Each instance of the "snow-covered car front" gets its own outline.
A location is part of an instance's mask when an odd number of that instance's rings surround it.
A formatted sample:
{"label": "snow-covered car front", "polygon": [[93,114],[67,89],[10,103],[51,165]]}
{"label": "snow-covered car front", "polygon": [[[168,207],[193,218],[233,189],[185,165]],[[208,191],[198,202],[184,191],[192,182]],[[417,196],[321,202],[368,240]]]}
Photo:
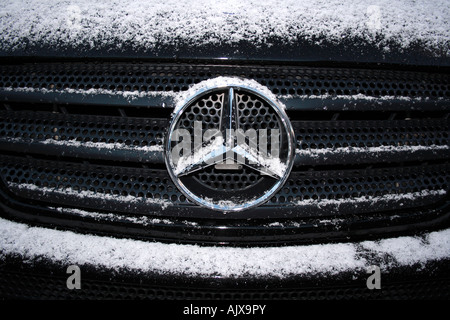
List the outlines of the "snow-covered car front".
{"label": "snow-covered car front", "polygon": [[[448,298],[450,245],[449,216],[449,145],[448,141],[450,89],[449,8],[446,2],[382,1],[285,1],[281,7],[276,1],[163,1],[35,1],[4,1],[0,6],[0,231],[0,297],[5,298],[267,298]],[[81,273],[81,288],[70,286],[66,271],[74,265]]]}

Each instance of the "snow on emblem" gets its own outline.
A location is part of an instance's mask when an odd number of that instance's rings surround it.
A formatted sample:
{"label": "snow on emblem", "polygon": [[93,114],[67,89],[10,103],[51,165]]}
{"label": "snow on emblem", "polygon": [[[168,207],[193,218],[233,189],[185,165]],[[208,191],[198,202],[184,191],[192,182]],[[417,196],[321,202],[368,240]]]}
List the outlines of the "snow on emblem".
{"label": "snow on emblem", "polygon": [[254,207],[266,202],[284,184],[292,168],[295,147],[293,130],[284,108],[266,88],[253,81],[236,78],[217,78],[200,83],[189,91],[186,98],[175,108],[173,119],[168,131],[165,146],[166,163],[169,174],[177,186],[191,201],[205,207],[225,212],[235,212]]}

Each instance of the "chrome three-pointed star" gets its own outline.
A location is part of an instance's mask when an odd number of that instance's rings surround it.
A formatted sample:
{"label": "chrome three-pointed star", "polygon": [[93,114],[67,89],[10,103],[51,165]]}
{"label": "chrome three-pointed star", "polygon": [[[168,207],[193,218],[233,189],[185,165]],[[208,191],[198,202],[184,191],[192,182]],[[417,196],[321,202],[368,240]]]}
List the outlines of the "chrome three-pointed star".
{"label": "chrome three-pointed star", "polygon": [[220,129],[212,136],[208,145],[200,145],[193,149],[192,154],[179,159],[178,168],[175,173],[177,177],[182,176],[207,167],[213,165],[226,163],[227,165],[240,164],[251,168],[265,175],[271,176],[275,178],[281,178],[284,174],[287,166],[276,157],[271,157],[259,151],[257,147],[248,145],[244,142],[240,141],[231,132],[238,132],[238,112],[235,99],[235,93],[233,88],[229,88],[228,92],[225,96],[222,106],[220,123],[219,125]]}

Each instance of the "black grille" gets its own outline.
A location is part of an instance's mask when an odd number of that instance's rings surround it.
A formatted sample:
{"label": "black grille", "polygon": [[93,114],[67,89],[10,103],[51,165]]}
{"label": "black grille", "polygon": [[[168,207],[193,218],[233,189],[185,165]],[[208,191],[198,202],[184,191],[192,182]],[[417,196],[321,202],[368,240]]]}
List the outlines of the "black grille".
{"label": "black grille", "polygon": [[39,141],[52,140],[52,142],[74,141],[82,143],[91,142],[91,143],[122,144],[129,147],[133,147],[162,146],[162,141],[164,130],[167,124],[167,120],[155,119],[141,119],[137,118],[130,121],[124,117],[88,116],[90,115],[70,115],[70,117],[61,113],[49,114],[45,112],[20,112],[2,111],[0,115],[1,119],[0,128],[1,137],[16,138],[20,140]]}
{"label": "black grille", "polygon": [[88,158],[138,160],[144,162],[162,160],[161,154],[164,131],[168,124],[168,119],[142,118],[134,118],[130,119],[126,117],[83,115],[46,112],[12,111],[2,110],[0,114],[0,127],[1,143],[6,144],[11,148],[20,150],[57,155],[63,153],[68,156],[84,156]]}
{"label": "black grille", "polygon": [[[256,242],[261,243],[289,242],[315,238],[345,237],[368,229],[371,234],[433,226],[447,216],[449,173],[448,119],[449,83],[447,74],[401,71],[269,66],[95,63],[47,63],[41,64],[4,65],[0,67],[0,96],[3,100],[0,110],[0,156],[3,210],[11,216],[83,230],[96,230],[95,223],[107,221],[114,232],[125,234],[131,232],[143,237],[186,240],[186,229],[194,241],[230,243]],[[253,79],[266,86],[285,103],[295,132],[296,152],[293,170],[284,187],[263,206],[237,214],[220,214],[195,206],[176,189],[165,168],[163,144],[177,92],[186,90],[193,84],[215,76],[236,76]],[[194,178],[209,189],[230,191],[252,187],[259,177],[250,171],[217,171],[212,168]],[[185,128],[191,129],[193,120],[203,120],[216,127],[219,115],[213,104],[218,98],[194,106],[180,122]],[[247,129],[266,123],[269,127],[272,120],[257,112],[265,109],[255,105],[247,115],[241,109],[239,122]],[[171,218],[168,224],[153,223],[135,226],[133,218]],[[25,212],[40,212],[39,219]],[[238,101],[254,105],[255,100]]]}
{"label": "black grille", "polygon": [[[83,199],[83,206],[91,210],[96,208],[133,213],[151,213],[159,215],[178,215],[176,211],[160,212],[162,207],[193,206],[175,187],[165,170],[157,170],[98,165],[76,164],[72,162],[52,161],[6,156],[0,156],[1,174],[10,191],[17,195],[36,200],[46,200],[53,204],[77,206]],[[378,208],[393,209],[421,206],[445,199],[450,176],[448,164],[409,166],[397,168],[310,171],[302,172],[293,172],[284,187],[264,206],[277,208],[277,213],[273,214],[272,219],[280,215],[280,211],[298,208],[298,212],[290,213],[291,217],[310,215],[325,216],[338,211],[339,215],[353,212],[357,206],[359,212],[370,211],[375,200]],[[244,170],[244,176],[235,174],[239,177],[239,181],[256,180],[256,176],[246,175]],[[230,173],[221,179],[233,181]],[[241,213],[239,217],[245,217],[246,213]],[[204,177],[210,181],[212,177]],[[205,216],[202,212],[199,217]]]}
{"label": "black grille", "polygon": [[250,187],[255,184],[261,180],[261,176],[259,174],[252,170],[247,169],[246,167],[242,167],[241,172],[224,171],[218,170],[213,167],[209,167],[204,170],[201,174],[196,174],[195,178],[212,189],[217,190],[234,190],[245,189]]}
{"label": "black grille", "polygon": [[[161,155],[165,130],[169,123],[169,119],[153,118],[151,112],[143,110],[143,118],[131,117],[83,115],[57,112],[12,111],[13,105],[9,104],[9,110],[0,110],[0,144],[7,145],[7,148],[25,151],[34,151],[57,155],[64,151],[66,156],[78,156],[82,153],[84,157],[106,159],[123,159],[142,162],[163,162]],[[303,121],[294,119],[292,123],[296,134],[297,142],[296,164],[336,164],[345,163],[350,156],[352,160],[382,162],[403,159],[407,156],[409,160],[447,159],[450,153],[448,146],[448,120],[447,113],[436,113],[433,118],[402,120],[353,120]],[[20,104],[32,109],[37,107],[27,104]]]}
{"label": "black grille", "polygon": [[301,149],[327,149],[351,147],[358,148],[388,146],[396,147],[411,146],[446,146],[448,141],[447,119],[426,119],[424,120],[402,120],[380,121],[350,121],[314,122],[298,121],[294,122],[296,132],[298,133],[297,140]]}
{"label": "black grille", "polygon": [[220,120],[220,111],[222,107],[224,101],[225,93],[215,93],[202,98],[197,101],[190,107],[189,107],[181,117],[179,127],[188,130],[192,135],[194,128],[194,122],[197,121],[204,123],[205,127],[209,128],[213,128],[218,127]]}
{"label": "black grille", "polygon": [[[413,268],[401,267],[381,276],[381,290],[369,290],[366,286],[367,274],[345,274],[332,279],[315,277],[283,280],[271,279],[235,279],[231,282],[226,279],[194,278],[180,279],[166,275],[156,275],[93,269],[88,266],[81,266],[81,290],[67,290],[66,280],[69,275],[65,273],[67,266],[41,263],[19,264],[16,259],[0,265],[0,299],[16,299],[53,300],[57,299],[127,300],[131,299],[162,300],[287,300],[371,300],[448,299],[450,280],[447,275],[448,269],[446,262],[431,263],[417,271]],[[184,308],[180,307],[180,314]]]}
{"label": "black grille", "polygon": [[82,290],[68,290],[65,286],[65,278],[35,274],[31,275],[14,272],[2,272],[0,283],[3,287],[0,291],[0,297],[4,299],[59,300],[57,299],[72,300],[198,300],[290,300],[381,300],[439,299],[448,300],[450,279],[406,281],[387,285],[382,291],[371,291],[363,287],[363,283],[359,286],[326,286],[317,288],[304,286],[297,288],[285,289],[259,290],[249,288],[245,290],[222,289],[212,289],[191,287],[179,288],[163,286],[154,286],[143,284],[102,281],[91,279],[84,281]]}
{"label": "black grille", "polygon": [[50,64],[46,63],[15,66],[2,66],[0,70],[0,87],[9,88],[58,90],[110,90],[114,92],[177,92],[187,90],[190,85],[208,79],[219,76],[236,76],[253,79],[270,88],[274,94],[308,96],[328,95],[332,96],[341,95],[360,95],[378,97],[389,96],[438,99],[437,98],[450,98],[448,75],[402,71],[374,70],[361,70],[337,68],[313,68],[288,66],[221,66],[169,64],[163,65],[115,63],[66,63]]}

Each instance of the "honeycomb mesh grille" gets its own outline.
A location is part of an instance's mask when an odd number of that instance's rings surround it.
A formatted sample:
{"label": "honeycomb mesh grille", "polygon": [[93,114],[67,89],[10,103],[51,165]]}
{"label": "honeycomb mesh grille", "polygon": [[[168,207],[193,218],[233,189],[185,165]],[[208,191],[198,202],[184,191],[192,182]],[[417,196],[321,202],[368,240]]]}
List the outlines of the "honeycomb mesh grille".
{"label": "honeycomb mesh grille", "polygon": [[[33,160],[0,156],[1,174],[4,180],[15,193],[36,200],[51,199],[53,203],[78,205],[81,198],[87,199],[83,204],[94,209],[100,205],[105,208],[130,212],[139,213],[145,208],[156,210],[161,203],[152,200],[164,201],[174,206],[190,205],[188,201],[176,188],[164,170],[155,170],[99,166]],[[279,209],[293,207],[306,207],[318,209],[325,215],[327,204],[333,209],[340,208],[340,215],[353,212],[356,204],[359,211],[364,211],[360,203],[379,200],[378,205],[394,209],[415,205],[432,203],[444,197],[449,184],[448,165],[442,165],[423,167],[405,167],[400,170],[396,169],[349,170],[302,173],[293,173],[285,185],[265,206],[275,206]],[[238,175],[239,180],[235,181],[230,174],[230,181],[220,182],[219,187],[227,189],[229,184],[242,183],[244,175]],[[214,187],[216,182],[211,175],[204,178],[202,173],[199,179],[204,179]],[[347,202],[352,206],[346,209],[342,206]],[[248,175],[249,184],[254,183],[252,177]],[[104,199],[110,199],[110,204],[104,203]]]}
{"label": "honeycomb mesh grille", "polygon": [[[353,120],[319,121],[292,121],[296,137],[298,162],[319,164],[325,161],[330,164],[344,162],[345,151],[351,152],[345,148],[353,148],[355,159],[373,154],[379,161],[392,156],[392,152],[409,152],[410,159],[426,157],[425,152],[435,157],[441,154],[448,155],[449,121],[443,113],[442,119],[424,119],[371,121],[367,120],[357,121]],[[17,144],[22,143],[37,149],[47,148],[46,152],[60,154],[60,150],[50,148],[63,145],[68,153],[70,148],[93,147],[104,151],[103,156],[107,158],[118,150],[126,148],[135,153],[127,156],[144,162],[148,160],[143,152],[152,150],[162,152],[163,138],[169,122],[165,119],[113,117],[42,112],[16,111],[0,110],[0,141],[13,141]],[[180,127],[187,129],[192,133],[194,115],[189,110],[180,122]],[[268,130],[268,148],[270,151],[270,130]],[[332,155],[338,155],[341,159],[334,160]],[[214,118],[219,117],[220,112],[215,114]],[[197,115],[200,119],[205,120],[203,116]],[[260,123],[261,127],[265,127],[265,123]]]}
{"label": "honeycomb mesh grille", "polygon": [[223,300],[347,300],[371,300],[376,299],[403,300],[415,299],[426,300],[431,299],[448,300],[449,294],[450,279],[415,280],[408,282],[402,282],[385,285],[382,291],[371,291],[361,286],[343,286],[306,287],[286,289],[261,290],[255,289],[240,290],[187,287],[172,288],[172,287],[118,282],[104,281],[89,279],[83,282],[83,290],[70,290],[64,288],[66,279],[36,275],[23,274],[12,272],[4,272],[1,277],[2,288],[0,292],[0,297],[4,299],[22,299],[45,300],[71,299],[94,300]]}
{"label": "honeycomb mesh grille", "polygon": [[238,172],[229,171],[223,170],[218,170],[213,167],[204,168],[206,169],[200,174],[195,175],[195,178],[211,188],[215,190],[222,190],[226,191],[231,190],[240,190],[248,188],[258,183],[261,179],[261,175],[251,169],[247,168],[243,166]]}
{"label": "honeycomb mesh grille", "polygon": [[274,94],[308,96],[328,95],[332,96],[341,95],[361,95],[378,97],[389,96],[436,99],[450,97],[448,75],[442,74],[431,74],[403,71],[375,70],[357,70],[343,69],[270,66],[263,67],[253,66],[246,67],[242,66],[222,66],[180,65],[118,64],[100,64],[96,63],[64,64],[31,64],[20,66],[11,66],[5,65],[0,67],[0,88],[42,89],[51,90],[108,90],[120,92],[176,92],[188,90],[189,86],[204,80],[219,76],[237,76],[254,79],[263,85],[269,87]]}
{"label": "honeycomb mesh grille", "polygon": [[185,111],[182,116],[178,125],[180,129],[185,129],[189,131],[192,136],[193,132],[195,120],[201,122],[206,129],[219,129],[221,112],[224,102],[224,98],[225,94],[223,93],[221,94],[213,94],[206,97],[202,98],[187,109]]}
{"label": "honeycomb mesh grille", "polygon": [[387,122],[359,121],[310,122],[300,121],[293,123],[299,148],[303,150],[320,149],[331,149],[351,147],[358,148],[367,148],[385,146],[399,147],[408,146],[448,146],[448,139],[449,129],[447,120],[436,119],[430,120],[419,120],[395,120]]}
{"label": "honeycomb mesh grille", "polygon": [[[450,182],[447,165],[441,166],[428,166],[425,170],[421,167],[404,167],[401,169],[383,169],[361,170],[343,171],[339,172],[319,171],[307,173],[295,173],[287,182],[282,190],[270,200],[275,204],[292,203],[307,203],[311,200],[317,201],[319,204],[322,199],[326,204],[328,200],[344,200],[366,199],[368,200],[390,196],[394,197],[404,195],[406,201],[411,194],[420,193],[424,191],[445,194]],[[393,206],[398,206],[401,204],[397,204]]]}
{"label": "honeycomb mesh grille", "polygon": [[132,122],[123,117],[114,117],[79,115],[72,115],[68,116],[63,114],[49,114],[45,112],[33,112],[33,113],[17,111],[13,112],[9,111],[0,111],[0,136],[3,138],[9,138],[27,141],[45,141],[49,143],[60,143],[64,141],[83,144],[89,143],[118,144],[131,147],[143,147],[162,146],[164,130],[167,124],[167,120],[133,119]]}
{"label": "honeycomb mesh grille", "polygon": [[[276,282],[271,279],[265,279],[265,287],[263,281],[236,280],[231,284],[221,279],[194,279],[182,280],[145,274],[141,275],[100,270],[82,266],[81,290],[69,290],[66,283],[68,275],[64,272],[67,267],[53,264],[44,265],[21,265],[16,260],[3,262],[0,268],[0,299],[33,299],[37,300],[74,299],[113,300],[143,299],[162,300],[273,300],[355,300],[378,299],[402,300],[409,299],[448,299],[450,295],[450,280],[446,274],[448,270],[448,261],[437,263],[435,267],[431,264],[421,268],[421,272],[413,272],[406,268],[395,269],[392,273],[382,274],[381,290],[369,290],[366,286],[367,274],[356,274],[349,280],[347,275],[341,275],[333,280],[319,278],[288,280],[284,283]],[[168,281],[177,285],[167,285]]]}
{"label": "honeycomb mesh grille", "polygon": [[25,192],[27,188],[32,192],[34,186],[41,190],[30,194],[31,198],[38,200],[47,197],[52,194],[60,194],[58,203],[62,204],[70,202],[73,206],[81,199],[91,197],[93,202],[101,205],[106,196],[112,203],[108,206],[110,209],[115,208],[114,203],[120,203],[125,211],[128,206],[133,207],[133,202],[138,206],[134,210],[142,210],[142,205],[151,206],[155,204],[152,200],[170,201],[174,205],[186,202],[186,198],[179,193],[164,170],[156,170],[86,165],[60,162],[36,161],[29,161],[18,158],[2,157],[2,175],[7,183],[14,184],[23,189],[19,194]]}
{"label": "honeycomb mesh grille", "polygon": [[238,117],[239,127],[245,131],[252,129],[256,130],[263,129],[268,129],[268,150],[270,150],[270,129],[280,129],[280,125],[278,117],[272,108],[271,108],[264,102],[259,99],[248,94],[237,94],[236,97],[237,97]]}
{"label": "honeycomb mesh grille", "polygon": [[[244,93],[236,93],[235,96],[237,109],[236,120],[236,129],[240,129],[246,132],[253,130],[265,129],[267,138],[267,150],[270,152],[272,146],[271,142],[272,130],[280,130],[281,124],[278,116],[274,110],[264,101],[251,93],[248,92]],[[194,132],[194,122],[201,122],[202,130],[202,135],[208,130],[213,129],[220,130],[222,114],[225,104],[226,94],[214,92],[201,97],[185,109],[175,128],[187,130],[193,138]],[[206,168],[200,172],[193,173],[193,178],[198,182],[214,190],[222,190],[226,191],[247,189],[258,184],[263,179],[258,172],[241,165],[239,171],[219,170],[213,167]],[[250,144],[247,136],[245,143]]]}

